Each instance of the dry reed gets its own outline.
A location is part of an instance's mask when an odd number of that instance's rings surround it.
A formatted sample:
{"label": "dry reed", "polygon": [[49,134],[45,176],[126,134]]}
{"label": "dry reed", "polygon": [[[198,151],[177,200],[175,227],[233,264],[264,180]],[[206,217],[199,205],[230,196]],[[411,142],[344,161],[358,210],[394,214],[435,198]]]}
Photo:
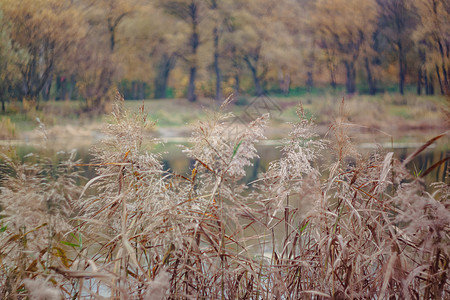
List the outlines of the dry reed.
{"label": "dry reed", "polygon": [[[72,152],[58,165],[42,159],[26,158],[24,163],[10,155],[3,155],[1,190],[0,270],[0,294],[3,299],[94,299],[98,298],[139,299],[354,299],[370,298],[443,299],[450,297],[449,270],[449,183],[441,181],[426,189],[421,178],[413,177],[406,168],[408,161],[400,162],[391,153],[382,150],[365,157],[356,152],[345,132],[346,121],[340,118],[331,128],[328,142],[315,135],[313,120],[306,119],[300,107],[298,111],[299,119],[284,142],[281,159],[271,163],[267,171],[251,184],[244,183],[245,170],[258,156],[255,146],[264,136],[268,114],[245,126],[230,128],[233,116],[222,111],[210,113],[209,120],[194,125],[191,145],[183,150],[194,163],[190,174],[178,174],[164,169],[160,156],[146,150],[144,131],[150,125],[143,108],[133,115],[125,111],[122,98],[118,94],[111,122],[106,129],[107,138],[93,150],[97,175],[82,188],[77,185],[80,175]],[[335,161],[324,167],[320,165],[322,152],[333,148]],[[299,204],[312,207],[307,214],[299,210]]]}

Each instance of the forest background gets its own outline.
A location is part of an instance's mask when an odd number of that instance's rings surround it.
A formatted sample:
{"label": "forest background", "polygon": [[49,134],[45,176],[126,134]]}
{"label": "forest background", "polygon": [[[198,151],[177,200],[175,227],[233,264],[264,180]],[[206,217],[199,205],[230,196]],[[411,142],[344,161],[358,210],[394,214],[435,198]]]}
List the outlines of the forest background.
{"label": "forest background", "polygon": [[185,98],[194,103],[200,96],[221,99],[234,92],[236,100],[241,94],[260,95],[267,92],[278,95],[295,95],[327,88],[341,90],[348,94],[374,94],[384,92],[411,92],[430,95],[448,93],[450,68],[450,3],[443,0],[317,0],[257,0],[179,0],[173,1],[151,0],[0,0],[0,87],[1,111],[16,110],[15,105],[22,101],[38,109],[42,101],[72,99],[84,100],[83,111],[103,111],[106,100],[117,87],[126,99],[171,98]]}

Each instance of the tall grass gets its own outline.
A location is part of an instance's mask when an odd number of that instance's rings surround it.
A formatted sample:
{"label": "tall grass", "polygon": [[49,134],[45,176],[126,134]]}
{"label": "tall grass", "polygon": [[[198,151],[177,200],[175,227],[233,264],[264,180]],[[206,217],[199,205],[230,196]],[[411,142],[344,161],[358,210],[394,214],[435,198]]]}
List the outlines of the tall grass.
{"label": "tall grass", "polygon": [[[62,162],[56,165],[42,159],[21,163],[10,154],[3,156],[6,164],[2,166],[0,250],[0,292],[3,299],[93,299],[99,298],[132,299],[322,299],[372,298],[443,299],[450,297],[449,272],[449,181],[432,184],[433,193],[428,192],[421,178],[410,174],[406,167],[410,159],[400,162],[389,152],[381,150],[366,156],[357,153],[345,131],[346,122],[337,120],[325,141],[315,133],[314,122],[298,109],[299,120],[284,141],[280,159],[271,163],[267,171],[251,184],[244,183],[247,168],[258,156],[255,145],[263,139],[269,116],[265,115],[245,126],[231,126],[234,117],[222,108],[217,112],[209,112],[209,119],[194,124],[192,146],[183,148],[187,158],[194,162],[190,174],[178,174],[164,169],[160,157],[144,147],[144,131],[155,124],[148,121],[143,107],[136,113],[129,113],[123,107],[123,99],[117,95],[115,107],[105,132],[109,137],[92,150],[97,175],[80,188],[76,183],[80,178],[74,153],[64,154]],[[322,151],[334,151],[335,161],[323,162]],[[306,213],[298,207],[309,207]]]}
{"label": "tall grass", "polygon": [[16,137],[16,127],[9,117],[4,117],[0,119],[0,127],[1,129],[0,134],[0,138],[3,139],[12,139]]}

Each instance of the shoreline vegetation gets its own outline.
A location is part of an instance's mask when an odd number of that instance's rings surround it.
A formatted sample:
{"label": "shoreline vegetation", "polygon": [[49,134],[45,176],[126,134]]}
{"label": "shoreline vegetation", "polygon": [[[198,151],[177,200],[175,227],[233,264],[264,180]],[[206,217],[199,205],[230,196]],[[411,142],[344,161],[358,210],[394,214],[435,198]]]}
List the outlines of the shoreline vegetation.
{"label": "shoreline vegetation", "polygon": [[[407,168],[414,158],[438,141],[448,138],[448,132],[434,136],[401,161],[388,149],[379,149],[363,154],[354,145],[348,134],[356,124],[370,127],[379,123],[402,132],[404,124],[417,129],[429,128],[448,129],[448,118],[441,116],[446,99],[401,97],[399,103],[389,95],[376,98],[356,97],[344,100],[305,100],[303,106],[290,99],[274,99],[282,109],[281,118],[265,112],[246,124],[233,122],[243,108],[224,102],[220,107],[196,112],[198,120],[191,126],[190,143],[182,148],[186,159],[192,161],[190,172],[184,175],[164,169],[161,154],[147,151],[148,143],[156,147],[161,142],[154,135],[159,125],[153,122],[159,119],[161,126],[183,126],[191,119],[184,119],[181,106],[176,113],[169,106],[180,106],[176,100],[160,102],[126,102],[118,93],[100,141],[92,150],[93,160],[87,164],[96,170],[95,177],[84,179],[80,170],[86,164],[76,160],[76,151],[58,151],[58,163],[32,153],[20,159],[12,148],[3,149],[0,188],[0,298],[71,299],[93,298],[172,299],[204,298],[223,299],[347,299],[375,298],[444,299],[450,296],[449,266],[450,212],[449,157],[444,157],[424,171],[412,172]],[[242,180],[258,155],[257,144],[266,139],[271,125],[282,129],[275,134],[281,139],[280,158],[270,163],[266,171],[250,184]],[[445,182],[427,183],[426,177],[437,168],[445,168]],[[48,138],[52,127],[41,125],[41,130]],[[44,124],[51,115],[34,115]],[[319,129],[328,122],[327,134],[323,137]],[[166,111],[159,110],[158,105],[166,105]],[[375,131],[387,130],[377,126]],[[299,207],[309,207],[306,212]]]}
{"label": "shoreline vegetation", "polygon": [[[400,139],[404,136],[410,134],[414,135],[428,132],[435,133],[446,131],[450,126],[447,115],[449,110],[448,98],[441,96],[426,96],[390,94],[372,96],[367,95],[337,96],[328,95],[324,96],[278,97],[267,96],[272,107],[268,106],[256,97],[248,96],[232,102],[228,109],[237,116],[254,115],[259,111],[270,111],[272,116],[271,123],[268,134],[269,138],[274,139],[282,137],[287,129],[287,123],[295,121],[296,117],[295,109],[298,104],[302,104],[308,117],[314,117],[321,134],[325,134],[328,130],[329,125],[338,117],[334,108],[344,99],[346,108],[346,116],[353,125],[350,130],[356,132],[387,136],[392,135]],[[82,101],[50,101],[42,103],[39,110],[20,103],[9,106],[6,115],[0,115],[0,138],[5,144],[7,140],[29,141],[43,138],[40,127],[45,126],[49,138],[56,139],[70,139],[74,138],[83,139],[98,140],[104,120],[102,116],[82,113]],[[212,99],[201,98],[195,103],[190,103],[183,99],[145,100],[131,100],[125,101],[125,106],[131,110],[135,110],[143,104],[151,119],[155,121],[157,126],[156,130],[148,134],[161,138],[180,137],[189,137],[190,132],[189,125],[196,120],[203,120],[206,116],[203,109],[216,109],[219,104]],[[261,107],[252,107],[252,102],[259,102]],[[108,104],[105,109],[110,110],[112,104]]]}

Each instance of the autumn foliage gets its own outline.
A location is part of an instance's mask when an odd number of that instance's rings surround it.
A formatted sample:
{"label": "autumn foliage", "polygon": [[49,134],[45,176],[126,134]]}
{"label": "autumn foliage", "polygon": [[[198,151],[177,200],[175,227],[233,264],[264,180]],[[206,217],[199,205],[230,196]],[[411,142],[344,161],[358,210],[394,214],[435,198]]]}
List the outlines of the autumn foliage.
{"label": "autumn foliage", "polygon": [[445,0],[424,0],[404,1],[380,0],[346,1],[338,0],[302,1],[180,0],[173,1],[117,0],[106,1],[0,0],[0,23],[2,30],[0,49],[0,72],[2,79],[0,94],[3,106],[10,98],[36,101],[38,106],[40,99],[84,99],[87,110],[102,108],[116,86],[130,99],[178,97],[186,97],[193,102],[199,96],[213,97],[219,100],[225,94],[253,93],[259,95],[268,91],[287,94],[295,89],[331,86],[335,89],[343,85],[347,93],[366,92],[372,94],[392,88],[395,83],[399,92],[403,94],[408,86],[415,85],[418,94],[449,93],[449,7]]}

